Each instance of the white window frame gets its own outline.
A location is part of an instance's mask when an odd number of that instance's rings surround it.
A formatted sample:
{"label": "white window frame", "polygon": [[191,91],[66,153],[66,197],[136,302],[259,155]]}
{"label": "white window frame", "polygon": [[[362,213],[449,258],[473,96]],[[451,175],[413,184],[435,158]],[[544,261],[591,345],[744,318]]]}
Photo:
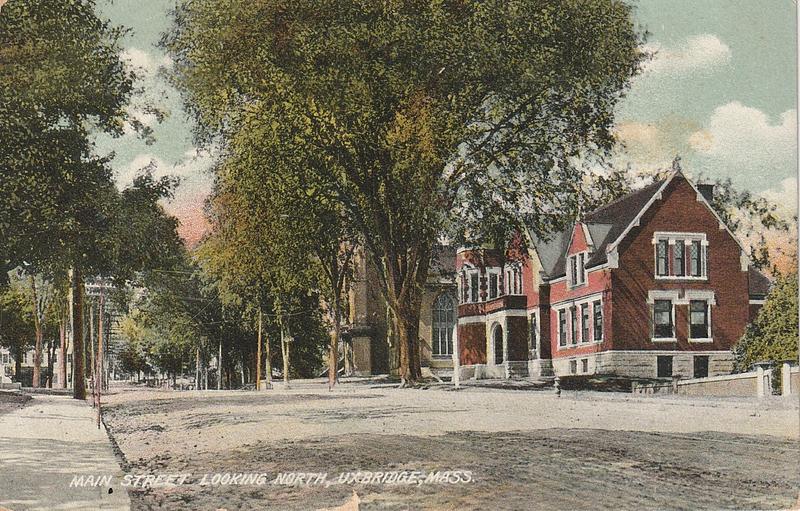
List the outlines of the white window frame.
{"label": "white window frame", "polygon": [[[459,303],[476,303],[480,302],[480,273],[479,269],[471,266],[462,268],[463,280],[463,287],[460,291],[459,296]],[[478,287],[476,296],[476,300],[472,300],[472,287],[471,280],[472,275],[477,275],[477,279]]]}
{"label": "white window frame", "polygon": [[[587,285],[588,281],[588,272],[586,267],[589,257],[588,251],[581,252],[569,255],[567,261],[567,278],[570,288],[575,288]],[[572,271],[573,263],[574,263],[576,269],[575,274],[575,279],[573,279]]]}
{"label": "white window frame", "polygon": [[[655,232],[652,239],[652,243],[654,248],[654,259],[653,275],[656,280],[703,281],[708,281],[708,241],[705,233],[689,232]],[[680,276],[674,274],[675,266],[669,263],[674,256],[675,245],[677,241],[683,241],[684,245],[684,275]],[[691,251],[691,246],[693,241],[700,241],[700,254],[701,276],[696,276],[691,275],[691,262],[689,258]],[[658,247],[660,241],[667,241],[667,275],[658,275]]]}
{"label": "white window frame", "polygon": [[[451,295],[444,291],[435,298],[431,309],[432,313],[431,324],[431,356],[436,359],[452,357],[452,351],[454,346],[453,337],[453,331],[457,321],[457,314],[454,303]],[[436,311],[441,309],[437,309],[439,302],[444,298],[448,299],[453,306],[452,313],[452,323],[443,323],[436,320]],[[444,332],[445,336],[445,340],[444,344],[446,353],[436,352],[435,346],[441,349],[441,343],[436,331]]]}
{"label": "white window frame", "polygon": [[513,263],[505,266],[504,269],[503,294],[508,295],[524,295],[523,286],[522,269],[520,263]]}
{"label": "white window frame", "polygon": [[[648,299],[649,321],[651,326],[650,330],[651,342],[658,343],[673,343],[677,342],[676,305],[688,303],[685,299],[680,299],[678,290],[651,290],[648,294]],[[655,300],[667,300],[671,301],[671,313],[672,337],[655,337]]]}
{"label": "white window frame", "polygon": [[[687,315],[687,340],[691,343],[713,343],[713,329],[712,314],[713,306],[717,304],[714,291],[708,290],[687,290],[685,294],[685,301],[688,306]],[[691,301],[705,301],[707,308],[707,337],[701,338],[691,338]]]}
{"label": "white window frame", "polygon": [[[501,292],[501,272],[500,268],[487,268],[486,271],[487,295],[487,302],[498,298],[502,296]],[[496,279],[496,292],[493,297],[492,293],[491,278],[493,274]]]}
{"label": "white window frame", "polygon": [[[602,317],[603,323],[605,320],[605,316],[603,308],[604,303],[602,293],[597,293],[579,298],[554,304],[550,307],[555,313],[557,347],[556,351],[568,350],[583,346],[602,343],[605,336],[605,327],[601,333],[601,339],[597,340],[594,339],[594,303],[599,302],[601,311],[603,311]],[[575,307],[579,317],[578,326],[582,333],[582,320],[581,311],[584,304],[588,304],[590,320],[589,340],[582,339],[577,343],[573,344],[572,341],[573,332],[571,332],[572,328],[571,308]],[[567,333],[572,335],[565,335],[566,343],[563,347],[560,343],[561,328],[559,315],[563,310],[566,320]]]}

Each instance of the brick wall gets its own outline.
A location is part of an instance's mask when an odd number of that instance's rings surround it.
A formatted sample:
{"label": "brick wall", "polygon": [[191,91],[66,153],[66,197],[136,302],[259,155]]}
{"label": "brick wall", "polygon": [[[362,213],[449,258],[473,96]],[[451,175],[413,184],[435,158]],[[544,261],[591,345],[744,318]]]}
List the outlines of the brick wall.
{"label": "brick wall", "polygon": [[[720,228],[718,221],[702,202],[698,201],[696,191],[678,174],[664,191],[661,200],[657,200],[640,221],[640,227],[635,227],[619,247],[619,268],[612,270],[613,308],[612,330],[610,334],[614,349],[650,350],[654,349],[687,350],[729,350],[741,336],[750,317],[747,271],[741,271],[740,249],[734,238],[725,230]],[[688,319],[688,305],[676,305],[676,343],[655,343],[651,341],[650,324],[650,312],[647,302],[649,290],[690,290],[714,290],[717,304],[711,307],[711,318],[713,343],[692,343],[687,341]],[[708,281],[655,280],[655,269],[653,237],[655,231],[705,233],[708,241]]]}
{"label": "brick wall", "polygon": [[486,327],[484,323],[458,324],[459,349],[460,353],[459,357],[461,365],[482,364],[487,363],[486,354]]}

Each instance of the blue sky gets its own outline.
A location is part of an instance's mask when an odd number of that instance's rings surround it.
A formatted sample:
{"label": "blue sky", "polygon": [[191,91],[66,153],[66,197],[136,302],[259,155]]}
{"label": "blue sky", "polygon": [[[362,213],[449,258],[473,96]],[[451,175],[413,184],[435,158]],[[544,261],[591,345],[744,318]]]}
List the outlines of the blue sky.
{"label": "blue sky", "polygon": [[[797,95],[796,6],[792,0],[634,0],[636,24],[648,31],[647,47],[656,53],[617,110],[618,134],[624,146],[615,162],[643,173],[668,166],[676,153],[681,155],[685,171],[695,176],[731,177],[737,185],[781,202],[789,212],[797,208],[797,184],[796,99]],[[213,157],[194,148],[191,133],[192,123],[182,108],[179,94],[158,74],[159,68],[168,67],[171,62],[157,46],[160,34],[168,28],[170,0],[100,0],[99,6],[106,17],[133,30],[124,42],[126,59],[139,70],[147,96],[169,114],[161,125],[151,116],[136,113],[155,130],[156,142],[149,146],[132,134],[116,139],[100,138],[97,145],[101,153],[115,152],[114,169],[121,186],[131,182],[137,171],[153,160],[161,173],[177,175],[183,179],[176,199],[169,207],[195,235],[204,227],[197,224],[201,215],[202,199],[212,187],[209,170]]]}

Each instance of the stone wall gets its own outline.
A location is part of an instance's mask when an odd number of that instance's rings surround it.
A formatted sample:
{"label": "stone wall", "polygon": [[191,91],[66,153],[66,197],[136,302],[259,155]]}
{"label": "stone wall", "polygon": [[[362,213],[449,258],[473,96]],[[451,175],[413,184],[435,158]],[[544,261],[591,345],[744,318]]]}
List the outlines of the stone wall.
{"label": "stone wall", "polygon": [[[657,378],[657,356],[673,356],[673,375],[683,378],[693,378],[693,355],[709,356],[709,376],[726,375],[731,373],[733,369],[733,355],[728,351],[712,352],[651,351],[605,351],[603,352],[553,359],[553,368],[556,375],[560,376],[572,374],[604,374],[638,378]],[[586,367],[584,372],[584,359]],[[573,373],[573,367],[577,372]]]}

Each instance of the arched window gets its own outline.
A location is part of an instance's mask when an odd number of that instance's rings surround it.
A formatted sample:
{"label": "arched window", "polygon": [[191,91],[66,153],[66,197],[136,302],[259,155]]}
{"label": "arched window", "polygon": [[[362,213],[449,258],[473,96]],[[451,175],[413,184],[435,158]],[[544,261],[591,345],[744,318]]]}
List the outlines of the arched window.
{"label": "arched window", "polygon": [[453,299],[448,294],[444,293],[437,297],[433,306],[432,335],[432,339],[431,343],[433,356],[441,357],[453,355],[453,332],[455,325],[455,304]]}

